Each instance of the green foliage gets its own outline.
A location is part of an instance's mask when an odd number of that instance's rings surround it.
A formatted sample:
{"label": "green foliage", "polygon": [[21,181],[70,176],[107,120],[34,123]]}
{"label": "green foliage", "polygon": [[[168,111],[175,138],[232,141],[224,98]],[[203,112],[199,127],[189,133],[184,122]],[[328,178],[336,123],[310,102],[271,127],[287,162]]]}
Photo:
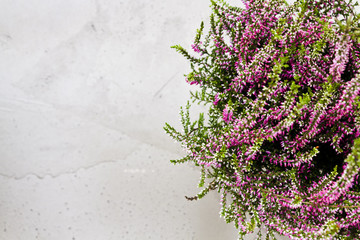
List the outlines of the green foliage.
{"label": "green foliage", "polygon": [[[192,102],[207,106],[207,112],[199,114],[196,120],[190,120],[190,101],[180,112],[183,129],[181,133],[166,123],[164,130],[187,150],[188,156],[178,160],[170,160],[175,164],[189,162],[202,169],[198,186],[202,190],[195,196],[186,198],[190,200],[200,199],[213,190],[222,193],[220,213],[228,223],[233,222],[239,230],[239,238],[242,239],[257,228],[264,227],[267,231],[265,239],[275,239],[275,233],[298,239],[345,239],[349,235],[355,239],[360,233],[360,213],[355,209],[360,207],[359,200],[360,185],[357,179],[360,167],[360,99],[360,78],[355,68],[360,65],[359,46],[355,44],[360,37],[359,21],[360,15],[352,12],[351,6],[343,3],[320,0],[297,0],[292,6],[281,0],[260,1],[262,0],[246,1],[247,10],[231,6],[222,0],[211,0],[210,30],[204,37],[204,22],[199,25],[192,48],[200,57],[193,57],[182,47],[178,45],[172,47],[190,62],[191,72],[185,76],[188,83],[197,85],[201,89],[190,93]],[[345,16],[345,21],[338,20],[338,16]],[[262,233],[257,232],[258,239],[262,239]]]}
{"label": "green foliage", "polygon": [[182,47],[183,46],[177,45],[173,45],[175,46],[170,47],[173,48],[178,52],[184,56],[186,58],[192,63],[196,63],[200,60],[190,55],[187,50]]}

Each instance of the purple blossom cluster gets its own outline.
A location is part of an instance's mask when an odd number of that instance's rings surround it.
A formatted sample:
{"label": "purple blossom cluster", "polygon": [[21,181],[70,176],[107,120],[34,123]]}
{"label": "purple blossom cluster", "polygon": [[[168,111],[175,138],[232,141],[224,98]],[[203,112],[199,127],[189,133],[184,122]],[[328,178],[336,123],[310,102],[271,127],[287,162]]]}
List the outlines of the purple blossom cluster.
{"label": "purple blossom cluster", "polygon": [[[240,238],[262,227],[266,229],[267,240],[276,233],[295,239],[360,239],[360,182],[359,178],[360,160],[360,75],[359,14],[354,14],[354,4],[341,0],[298,0],[291,6],[284,0],[243,0],[246,9],[231,6],[221,0],[212,2],[213,13],[210,19],[210,30],[203,40],[204,23],[199,29],[192,48],[199,58],[192,56],[180,46],[173,47],[191,62],[192,71],[186,78],[187,83],[198,85],[202,90],[192,94],[192,100],[209,105],[206,124],[203,112],[195,122],[190,121],[189,112],[190,104],[180,112],[184,129],[181,134],[167,123],[165,129],[168,134],[181,143],[188,153],[183,159],[171,161],[175,163],[192,162],[201,169],[200,187],[204,187],[206,178],[211,182],[196,196],[187,199],[191,200],[202,198],[208,191],[217,190],[221,195],[221,215],[229,222],[233,222],[238,229]],[[258,240],[263,235],[258,230]]]}

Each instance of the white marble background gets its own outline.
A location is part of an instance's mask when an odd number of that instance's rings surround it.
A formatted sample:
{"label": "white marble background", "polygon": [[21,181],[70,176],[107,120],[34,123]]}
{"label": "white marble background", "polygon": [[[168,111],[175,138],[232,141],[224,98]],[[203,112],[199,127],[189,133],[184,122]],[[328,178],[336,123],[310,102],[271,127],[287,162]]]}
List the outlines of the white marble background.
{"label": "white marble background", "polygon": [[[0,0],[0,240],[29,240],[33,239],[52,240],[157,239],[188,239],[205,240],[236,239],[236,231],[232,224],[227,224],[219,216],[219,198],[216,193],[212,193],[202,200],[191,202],[185,200],[184,195],[195,195],[198,191],[199,172],[189,165],[173,166],[168,160],[180,158],[184,153],[162,129],[165,121],[179,127],[179,107],[187,102],[190,87],[185,83],[183,75],[189,71],[188,61],[171,49],[170,45],[181,44],[188,50],[202,19],[207,25],[210,12],[209,0],[51,0]],[[231,0],[232,4],[242,6],[239,0]]]}

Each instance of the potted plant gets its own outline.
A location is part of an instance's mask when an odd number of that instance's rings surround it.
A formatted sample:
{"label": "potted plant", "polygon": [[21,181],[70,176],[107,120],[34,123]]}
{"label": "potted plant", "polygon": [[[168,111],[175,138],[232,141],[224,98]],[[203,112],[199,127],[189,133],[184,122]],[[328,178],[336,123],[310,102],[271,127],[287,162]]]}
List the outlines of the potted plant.
{"label": "potted plant", "polygon": [[[198,120],[191,121],[189,115],[190,102],[180,112],[183,131],[178,131],[167,123],[163,129],[186,149],[188,155],[178,160],[170,160],[174,164],[191,162],[202,171],[199,187],[203,188],[197,196],[185,198],[192,200],[200,199],[213,189],[221,194],[221,214],[228,223],[232,221],[239,230],[240,239],[257,228],[266,228],[266,239],[274,238],[274,232],[295,239],[360,239],[360,182],[359,178],[360,160],[360,76],[358,71],[360,64],[359,14],[353,13],[357,3],[329,0],[297,0],[292,6],[284,0],[243,0],[246,9],[231,6],[221,0],[211,1],[212,12],[208,34],[204,35],[204,22],[200,25],[192,47],[195,57],[182,47],[177,45],[173,47],[190,61],[192,71],[186,75],[186,82],[200,86],[200,91],[191,92],[191,100],[208,106],[207,114],[200,113]],[[258,240],[263,234],[259,230]]]}

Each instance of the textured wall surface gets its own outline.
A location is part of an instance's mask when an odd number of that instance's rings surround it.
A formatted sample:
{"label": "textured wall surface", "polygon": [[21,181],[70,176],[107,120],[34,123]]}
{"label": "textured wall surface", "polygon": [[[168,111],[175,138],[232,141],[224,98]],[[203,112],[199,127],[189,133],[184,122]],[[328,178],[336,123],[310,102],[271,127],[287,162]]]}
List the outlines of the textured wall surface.
{"label": "textured wall surface", "polygon": [[[179,107],[186,104],[190,89],[182,76],[189,71],[188,61],[169,47],[178,43],[188,49],[202,19],[207,24],[210,11],[208,0],[51,0],[0,0],[0,240],[21,240],[42,239],[46,240],[169,239],[195,239],[199,240],[236,239],[236,231],[231,224],[226,224],[219,216],[219,198],[216,193],[211,193],[204,200],[191,202],[185,200],[184,195],[195,195],[199,190],[196,186],[200,176],[198,170],[188,165],[174,166],[168,161],[184,155],[179,145],[166,135],[162,128],[165,121],[179,127]],[[233,0],[228,2],[241,6],[240,1]],[[202,110],[194,107],[195,112]]]}

